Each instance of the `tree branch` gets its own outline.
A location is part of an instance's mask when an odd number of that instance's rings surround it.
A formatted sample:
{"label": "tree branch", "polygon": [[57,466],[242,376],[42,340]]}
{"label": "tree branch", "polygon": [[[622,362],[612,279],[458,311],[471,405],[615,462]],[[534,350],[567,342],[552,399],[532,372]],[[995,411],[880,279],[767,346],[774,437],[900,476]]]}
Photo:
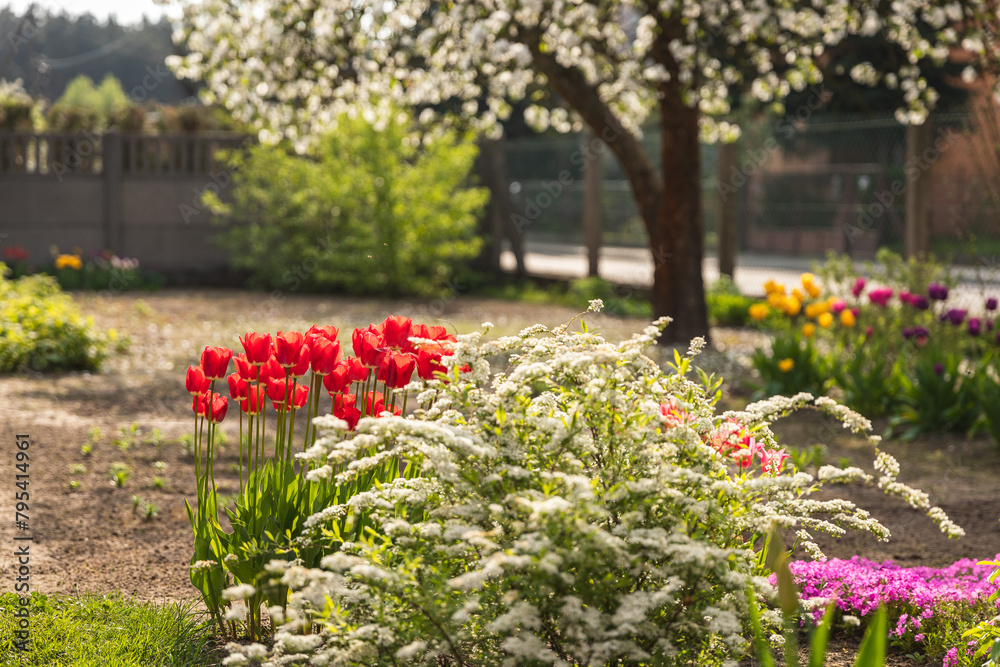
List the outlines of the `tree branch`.
{"label": "tree branch", "polygon": [[540,28],[518,27],[518,38],[530,49],[537,70],[546,76],[553,90],[575,110],[616,156],[631,185],[651,242],[651,247],[657,247],[660,235],[656,225],[662,188],[661,177],[637,137],[625,128],[600,97],[596,86],[589,83],[580,69],[566,67],[556,60],[554,53],[543,50],[541,44],[542,32]]}

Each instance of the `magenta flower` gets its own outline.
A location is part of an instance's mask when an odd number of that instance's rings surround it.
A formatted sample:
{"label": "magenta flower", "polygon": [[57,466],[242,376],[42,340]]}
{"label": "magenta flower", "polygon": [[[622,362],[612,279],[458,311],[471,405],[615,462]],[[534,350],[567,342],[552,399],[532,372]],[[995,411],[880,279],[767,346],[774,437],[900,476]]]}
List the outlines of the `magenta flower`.
{"label": "magenta flower", "polygon": [[957,651],[957,647],[952,647],[945,655],[942,663],[942,667],[955,667],[958,663]]}
{"label": "magenta flower", "polygon": [[929,302],[926,296],[920,295],[911,295],[909,301],[910,305],[919,310],[927,310],[929,307]]}
{"label": "magenta flower", "polygon": [[866,279],[862,277],[858,277],[855,282],[851,289],[853,295],[856,297],[860,296],[861,292],[863,291],[866,284]]}
{"label": "magenta flower", "polygon": [[928,287],[928,293],[931,299],[944,301],[948,298],[949,291],[946,286],[936,283],[931,283]]}
{"label": "magenta flower", "polygon": [[947,311],[946,317],[951,324],[958,327],[964,320],[967,314],[967,310],[954,308]]}
{"label": "magenta flower", "polygon": [[979,336],[981,329],[981,322],[979,318],[970,318],[968,321],[968,331],[969,335],[975,337]]}
{"label": "magenta flower", "polygon": [[838,299],[831,304],[830,311],[835,315],[839,315],[845,308],[847,304],[843,301]]}
{"label": "magenta flower", "polygon": [[[922,632],[923,620],[933,617],[936,610],[946,603],[975,603],[987,599],[997,588],[997,584],[988,581],[993,569],[990,565],[981,565],[972,559],[964,559],[944,568],[918,567],[906,568],[889,561],[879,563],[857,556],[849,560],[833,559],[822,561],[796,561],[789,564],[794,579],[801,588],[803,598],[823,598],[833,601],[842,612],[863,617],[873,613],[881,603],[891,608],[903,605],[911,609],[894,620],[894,636]],[[814,621],[819,622],[824,610],[819,606],[813,612]],[[776,583],[776,575],[771,575],[772,583]]]}
{"label": "magenta flower", "polygon": [[894,292],[891,288],[887,287],[875,289],[869,293],[869,301],[882,307],[886,307]]}
{"label": "magenta flower", "polygon": [[987,311],[996,311],[998,304],[998,300],[994,297],[990,297],[986,299],[985,307]]}

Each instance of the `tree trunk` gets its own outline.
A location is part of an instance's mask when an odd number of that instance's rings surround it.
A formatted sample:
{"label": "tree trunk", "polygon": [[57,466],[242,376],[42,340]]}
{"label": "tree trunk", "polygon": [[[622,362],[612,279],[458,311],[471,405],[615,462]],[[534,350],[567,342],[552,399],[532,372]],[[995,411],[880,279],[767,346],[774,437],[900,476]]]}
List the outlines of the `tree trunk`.
{"label": "tree trunk", "polygon": [[661,102],[661,136],[662,193],[657,220],[660,242],[650,244],[654,262],[654,279],[652,298],[654,317],[669,316],[674,320],[663,332],[661,343],[685,343],[700,335],[708,340],[709,330],[702,271],[703,245],[698,110],[683,103],[680,84],[673,80],[663,84]]}
{"label": "tree trunk", "polygon": [[[585,162],[584,169],[584,206],[583,223],[588,262],[588,276],[599,276],[599,267],[602,227],[602,203],[601,188],[603,177],[602,163],[603,149],[595,152],[593,158]],[[584,136],[589,140],[593,135],[588,133]]]}
{"label": "tree trunk", "polygon": [[477,170],[483,185],[490,190],[490,202],[480,229],[485,241],[481,259],[492,271],[501,271],[500,260],[503,239],[507,238],[510,242],[511,249],[515,257],[517,275],[525,275],[525,269],[522,237],[514,222],[513,209],[510,202],[509,181],[503,144],[503,140],[481,137],[479,141],[480,152],[477,162]]}
{"label": "tree trunk", "polygon": [[[906,187],[905,202],[906,211],[904,245],[906,258],[917,258],[926,257],[930,249],[930,219],[931,171],[919,170],[915,179],[909,179]],[[922,164],[924,152],[933,147],[933,132],[932,121],[929,117],[923,124],[906,126],[906,165]]]}
{"label": "tree trunk", "polygon": [[[737,198],[736,193],[729,192],[723,193],[721,187],[717,191],[716,201],[718,205],[717,250],[719,274],[734,278],[735,263],[737,240]],[[725,182],[729,177],[736,163],[737,151],[737,143],[719,143],[718,148],[718,154],[717,177],[720,184]]]}
{"label": "tree trunk", "polygon": [[[669,316],[674,319],[661,336],[663,342],[689,342],[692,337],[703,336],[708,342],[708,321],[701,267],[703,255],[700,172],[700,148],[698,140],[698,111],[684,104],[673,58],[666,46],[670,41],[661,37],[655,58],[675,74],[661,89],[662,171],[659,175],[637,137],[622,125],[601,98],[596,88],[579,69],[565,66],[557,61],[553,52],[541,47],[541,28],[525,30],[522,38],[530,50],[536,65],[562,99],[572,106],[616,156],[628,179],[647,232],[654,263],[653,310],[656,316]],[[663,34],[683,28],[678,23]]]}

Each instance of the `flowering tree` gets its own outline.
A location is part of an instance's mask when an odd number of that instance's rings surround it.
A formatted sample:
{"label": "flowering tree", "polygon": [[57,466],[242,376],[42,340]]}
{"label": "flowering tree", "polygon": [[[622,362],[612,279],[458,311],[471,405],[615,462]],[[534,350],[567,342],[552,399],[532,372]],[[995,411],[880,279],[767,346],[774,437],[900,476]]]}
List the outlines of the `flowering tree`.
{"label": "flowering tree", "polygon": [[[366,2],[362,0],[261,0],[235,3],[222,0],[187,0],[183,30],[177,36],[192,52],[171,62],[178,74],[207,82],[206,99],[224,103],[238,118],[255,123],[266,139],[278,132],[298,142],[333,122],[340,111],[360,105],[373,123],[396,103],[421,111],[422,120],[467,121],[494,133],[518,100],[533,100],[524,113],[535,127],[569,131],[588,125],[618,158],[630,182],[655,258],[653,312],[676,319],[665,335],[677,341],[708,333],[701,266],[703,254],[699,140],[734,139],[739,129],[711,119],[729,113],[732,101],[742,94],[777,105],[786,95],[822,81],[825,49],[851,35],[880,36],[900,52],[891,72],[879,72],[870,62],[859,65],[850,72],[859,83],[873,86],[882,79],[903,92],[903,117],[921,123],[938,96],[923,75],[923,68],[940,65],[955,46],[982,55],[992,44],[979,28],[990,10],[985,0],[954,2],[903,0],[889,4],[842,0],[818,3],[753,0],[746,2],[675,2],[492,0]],[[660,128],[659,167],[640,142],[641,126],[655,118]]]}

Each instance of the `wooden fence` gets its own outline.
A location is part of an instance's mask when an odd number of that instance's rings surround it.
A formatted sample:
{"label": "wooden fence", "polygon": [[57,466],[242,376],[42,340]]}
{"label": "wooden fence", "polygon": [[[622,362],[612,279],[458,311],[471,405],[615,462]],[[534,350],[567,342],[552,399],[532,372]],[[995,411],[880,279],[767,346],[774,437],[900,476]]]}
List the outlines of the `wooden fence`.
{"label": "wooden fence", "polygon": [[219,232],[201,201],[203,191],[213,190],[226,200],[233,180],[218,151],[246,146],[251,139],[244,135],[225,133],[169,134],[62,132],[0,132],[0,244],[21,246],[29,252],[29,262],[47,263],[53,245],[61,252],[110,250],[122,257],[137,257],[142,265],[168,274],[209,273],[225,267],[226,255],[211,240]]}

